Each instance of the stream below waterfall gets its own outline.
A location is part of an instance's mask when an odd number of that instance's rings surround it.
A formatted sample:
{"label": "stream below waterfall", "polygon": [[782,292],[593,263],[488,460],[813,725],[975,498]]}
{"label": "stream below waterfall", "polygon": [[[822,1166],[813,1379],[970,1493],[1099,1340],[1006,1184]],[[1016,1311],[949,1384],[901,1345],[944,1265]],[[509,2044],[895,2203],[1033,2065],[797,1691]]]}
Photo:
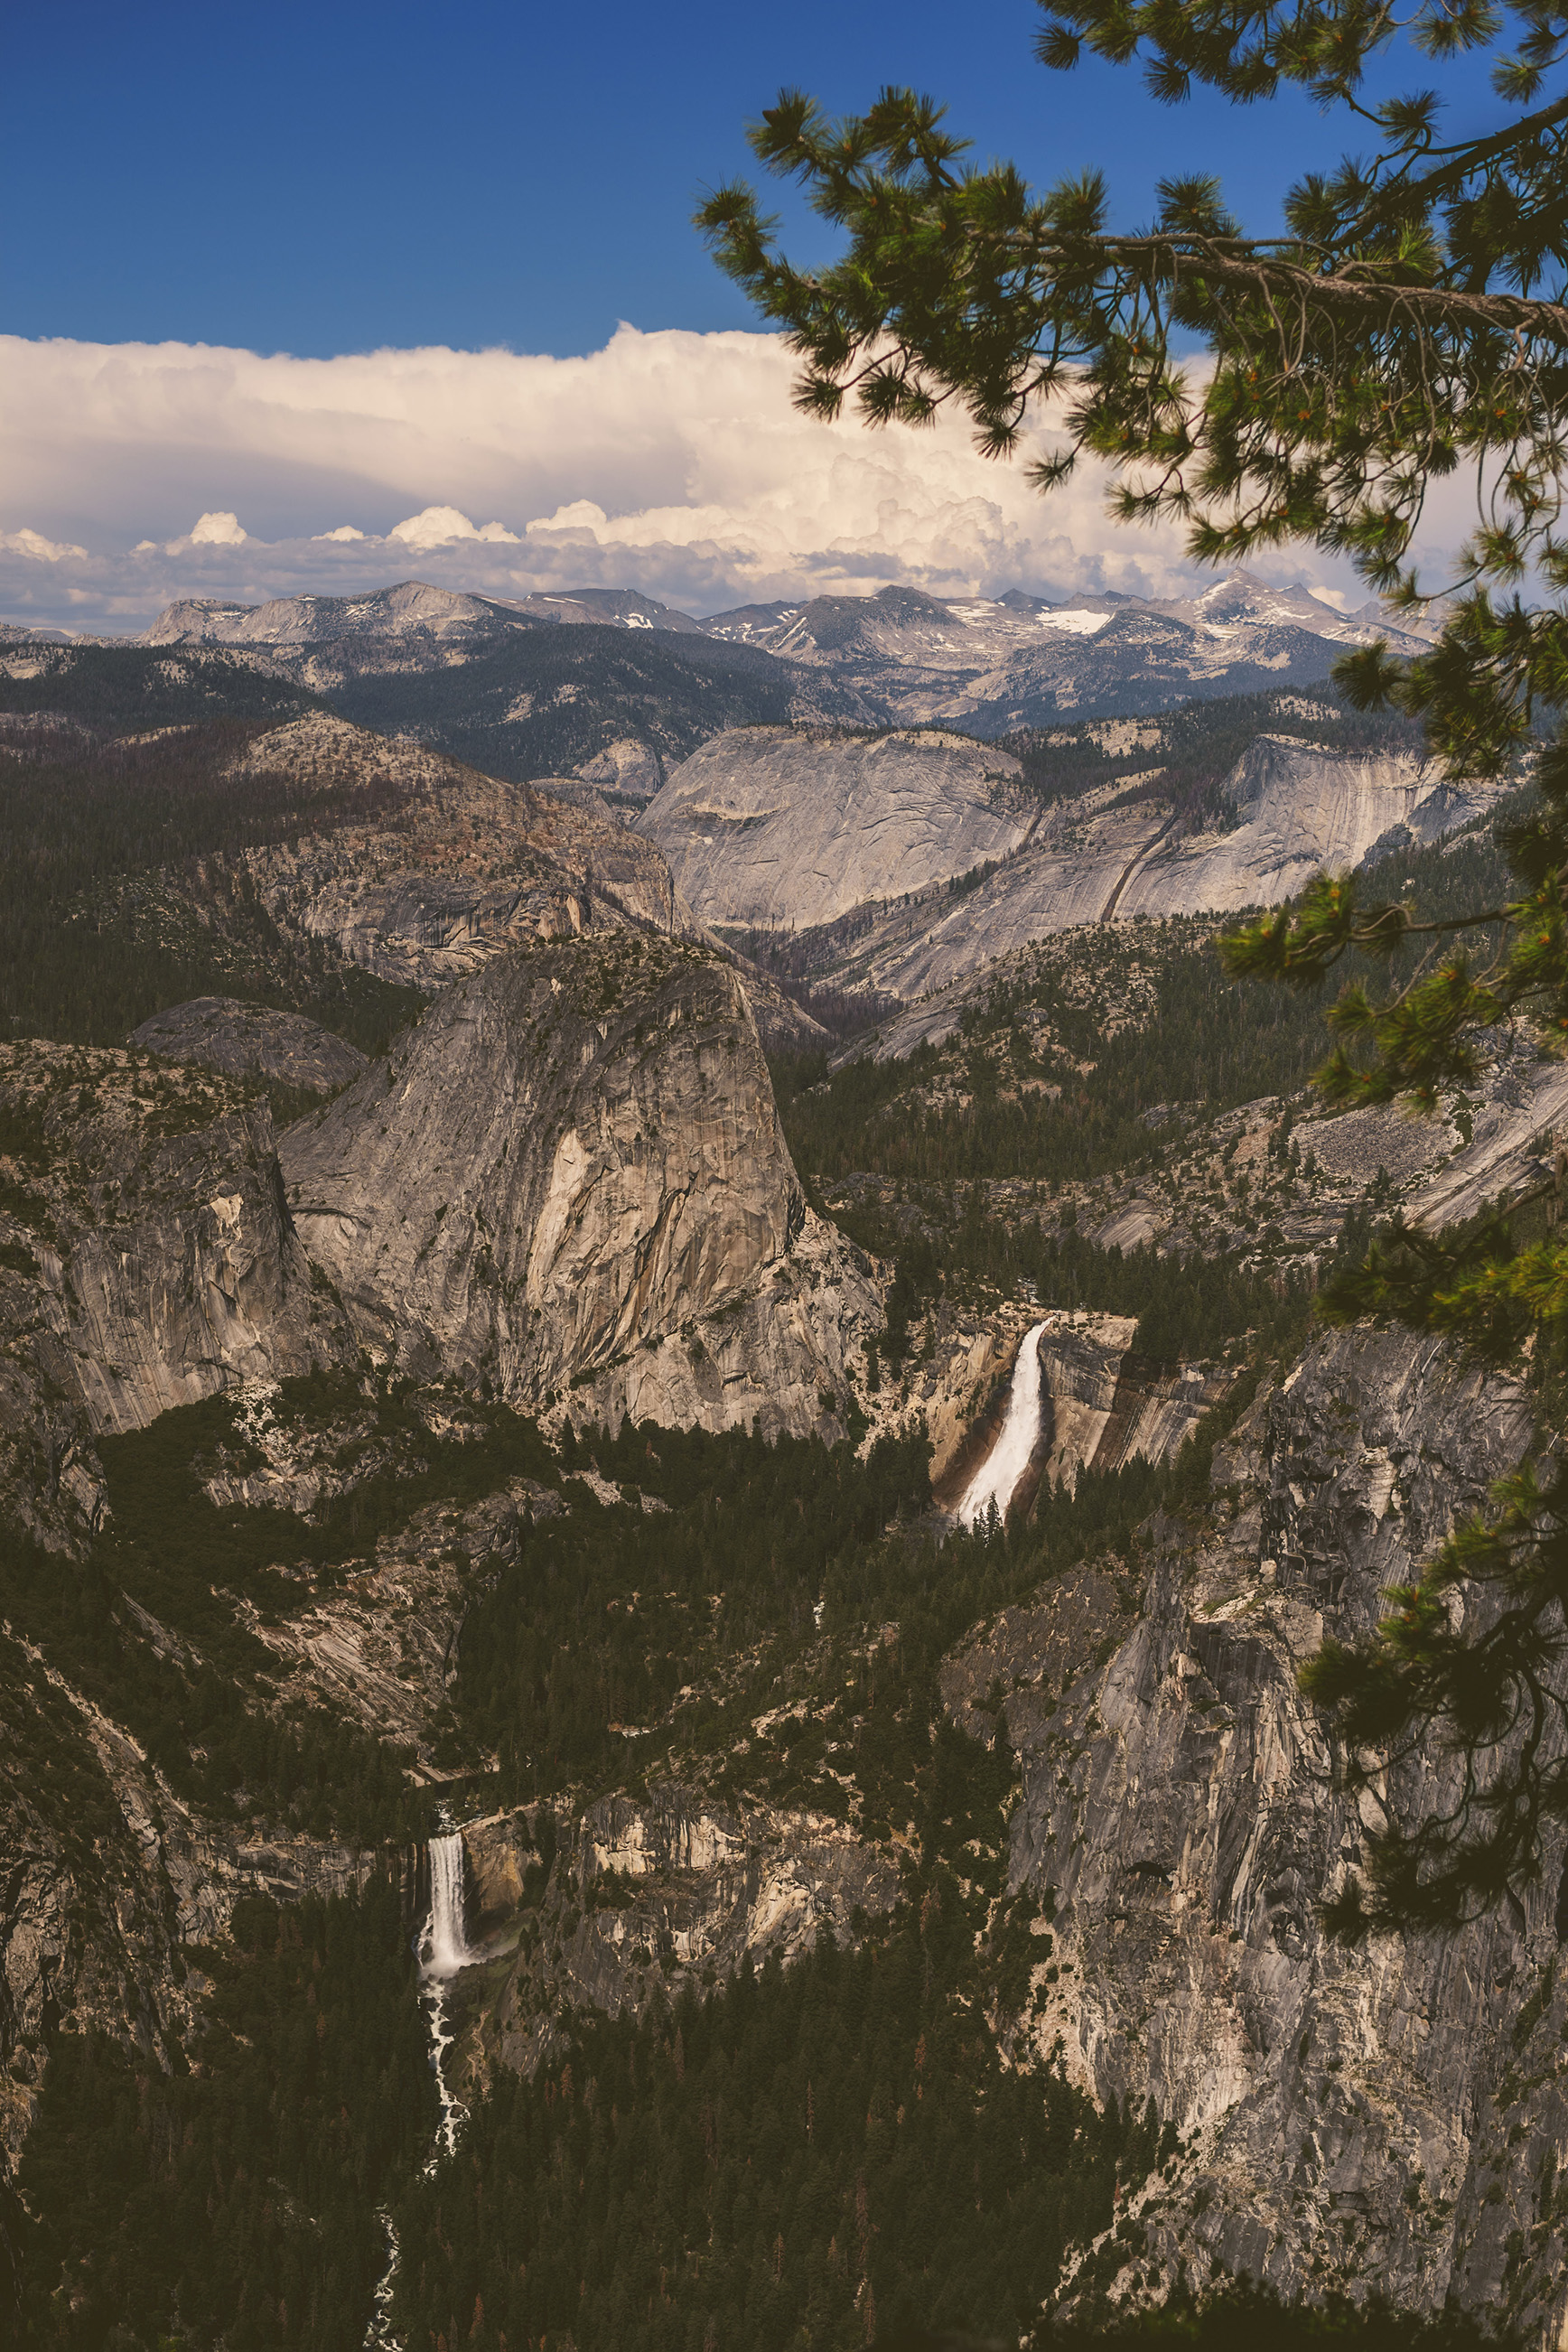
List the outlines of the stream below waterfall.
{"label": "stream below waterfall", "polygon": [[[447,1980],[481,1956],[467,1941],[465,1915],[465,1856],[461,1833],[447,1830],[428,1842],[431,1907],[416,1946],[421,1971],[419,2000],[430,2040],[430,2063],[437,2081],[440,2117],[424,2177],[432,2176],[442,2154],[455,2154],[458,2126],[467,2112],[451,2089],[446,2072],[446,2056],[454,2041],[447,2003]],[[364,2339],[365,2352],[401,2352],[401,2344],[391,2325],[391,2304],[401,2256],[396,2231],[390,2213],[384,2210],[380,2217],[385,2233],[388,2260],[375,2291],[374,2314]]]}
{"label": "stream below waterfall", "polygon": [[964,1526],[983,1525],[993,1501],[1004,1519],[1039,1438],[1041,1372],[1039,1345],[1046,1325],[1043,1321],[1031,1328],[1021,1341],[1014,1367],[1005,1421],[994,1446],[964,1491],[956,1514]]}

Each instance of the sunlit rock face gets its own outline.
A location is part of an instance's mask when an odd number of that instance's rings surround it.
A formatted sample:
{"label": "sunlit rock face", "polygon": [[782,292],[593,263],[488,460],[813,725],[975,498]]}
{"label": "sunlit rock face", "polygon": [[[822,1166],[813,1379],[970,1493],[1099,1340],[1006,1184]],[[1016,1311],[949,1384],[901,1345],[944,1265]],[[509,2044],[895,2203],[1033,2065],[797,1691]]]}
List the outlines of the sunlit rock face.
{"label": "sunlit rock face", "polygon": [[282,1148],[290,1211],[308,1251],[336,1286],[364,1339],[423,1375],[487,1381],[521,1404],[548,1407],[571,1391],[574,1410],[720,1427],[759,1419],[766,1429],[816,1427],[838,1389],[850,1333],[875,1325],[878,1293],[851,1250],[810,1217],[782,1134],[757,1035],[738,976],[716,956],[684,944],[625,935],[496,959],[470,982],[443,993],[414,1033],[328,1109],[288,1131]]}
{"label": "sunlit rock face", "polygon": [[1436,765],[1406,755],[1330,753],[1286,736],[1262,734],[1249,745],[1225,786],[1237,822],[1228,833],[1198,835],[1159,849],[1130,878],[1117,912],[1176,913],[1276,903],[1298,892],[1317,871],[1352,870],[1372,853],[1423,845],[1483,813],[1498,794],[1490,784],[1452,785]]}
{"label": "sunlit rock face", "polygon": [[1447,782],[1436,767],[1403,754],[1347,755],[1281,734],[1259,734],[1225,782],[1223,823],[1199,831],[1162,794],[1162,768],[1043,805],[1024,793],[1000,751],[937,733],[863,740],[745,729],[718,736],[678,769],[636,824],[665,853],[681,893],[708,922],[799,929],[841,922],[836,967],[844,981],[911,1002],[960,982],[996,957],[1079,925],[1278,903],[1300,890],[1315,872],[1352,870],[1370,857],[1426,845],[1487,812],[1498,796],[1495,785]]}
{"label": "sunlit rock face", "polygon": [[668,869],[655,848],[616,822],[525,784],[500,782],[417,744],[389,740],[326,712],[314,712],[258,738],[232,774],[287,777],[308,792],[352,796],[319,831],[245,853],[248,873],[274,920],[323,940],[380,978],[431,990],[471,973],[491,956],[534,939],[572,937],[591,929],[692,930],[690,912],[677,906]]}
{"label": "sunlit rock face", "polygon": [[704,919],[720,924],[809,926],[832,920],[858,906],[924,889],[1011,852],[1028,837],[1038,812],[1016,789],[1017,762],[1001,750],[939,733],[865,738],[809,736],[781,729],[732,729],[706,744],[673,773],[636,824],[667,856],[679,890]]}
{"label": "sunlit rock face", "polygon": [[55,1548],[79,1549],[99,1519],[103,1497],[93,1438],[142,1427],[162,1412],[257,1380],[274,1380],[339,1360],[353,1349],[342,1311],[312,1277],[284,1202],[269,1112],[233,1078],[191,1067],[160,1067],[140,1054],[24,1041],[0,1049],[0,1502],[27,1533]]}
{"label": "sunlit rock face", "polygon": [[[1121,1575],[1114,1561],[1074,1572],[1001,1619],[943,1670],[949,1706],[969,1723],[1001,1682],[1025,1784],[1014,1827],[1014,1881],[1055,1891],[1054,1952],[1027,2032],[1099,2097],[1154,2104],[1187,2143],[1177,2163],[1138,2192],[1124,2228],[1094,2257],[1093,2278],[1121,2299],[1164,2294],[1181,2267],[1198,2284],[1221,2265],[1268,2278],[1288,2295],[1380,2290],[1407,2308],[1484,2307],[1554,2343],[1565,2300],[1553,2248],[1557,2152],[1568,2133],[1558,1955],[1567,1914],[1562,1830],[1549,1831],[1540,1882],[1451,1935],[1384,1937],[1348,1951],[1326,1938],[1316,1908],[1362,1862],[1381,1807],[1338,1786],[1323,1720],[1300,1693],[1296,1670],[1327,1636],[1364,1640],[1387,1607],[1385,1597],[1518,1458],[1531,1439],[1531,1400],[1515,1381],[1466,1366],[1432,1339],[1363,1330],[1317,1339],[1279,1387],[1263,1391],[1215,1463],[1215,1496],[1204,1526],[1153,1525],[1158,1557],[1145,1581]],[[1428,1739],[1389,1772],[1386,1799],[1407,1823],[1437,1817],[1455,1801],[1458,1759]],[[1474,1591],[1463,1596],[1467,1626],[1486,1605]]]}

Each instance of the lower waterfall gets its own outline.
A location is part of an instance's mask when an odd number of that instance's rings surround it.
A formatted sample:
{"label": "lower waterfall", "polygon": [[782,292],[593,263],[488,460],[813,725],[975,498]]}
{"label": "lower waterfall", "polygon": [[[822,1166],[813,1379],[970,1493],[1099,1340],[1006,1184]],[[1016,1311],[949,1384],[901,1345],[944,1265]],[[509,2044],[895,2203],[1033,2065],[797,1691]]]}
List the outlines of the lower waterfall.
{"label": "lower waterfall", "polygon": [[431,1885],[431,1914],[419,1952],[427,1978],[442,1979],[457,1972],[479,1957],[467,1942],[465,1928],[465,1853],[461,1834],[453,1831],[430,1840],[428,1851]]}
{"label": "lower waterfall", "polygon": [[1039,1437],[1039,1406],[1041,1378],[1039,1342],[1046,1327],[1041,1321],[1024,1336],[1015,1362],[1006,1416],[997,1441],[962,1496],[957,1515],[963,1524],[973,1527],[984,1523],[993,1500],[1004,1518]]}
{"label": "lower waterfall", "polygon": [[[444,2061],[453,2041],[446,2002],[447,1980],[482,1957],[468,1942],[466,1932],[465,1850],[460,1832],[448,1831],[428,1841],[431,1908],[415,1946],[421,1964],[420,2003],[426,2019],[441,2115],[425,2177],[434,2173],[442,2153],[455,2154],[459,2123],[467,2113],[448,2085]],[[374,2314],[364,2339],[365,2352],[401,2352],[400,2340],[392,2330],[390,2306],[400,2259],[399,2243],[391,2214],[383,2210],[381,2218],[387,2240],[388,2263],[375,2291]]]}

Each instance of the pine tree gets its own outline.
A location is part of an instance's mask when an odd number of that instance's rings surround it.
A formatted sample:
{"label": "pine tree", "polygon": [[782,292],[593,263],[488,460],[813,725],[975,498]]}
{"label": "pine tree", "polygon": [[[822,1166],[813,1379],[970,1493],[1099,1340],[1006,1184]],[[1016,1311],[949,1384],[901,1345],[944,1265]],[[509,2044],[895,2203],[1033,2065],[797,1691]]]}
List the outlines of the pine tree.
{"label": "pine tree", "polygon": [[[720,188],[698,215],[720,261],[802,355],[796,401],[807,414],[921,424],[949,404],[968,414],[981,450],[1001,458],[1043,417],[1056,445],[1030,471],[1048,491],[1087,454],[1111,469],[1113,511],[1127,520],[1174,519],[1198,561],[1229,561],[1296,541],[1347,556],[1397,613],[1429,602],[1412,544],[1430,485],[1459,470],[1475,475],[1482,509],[1431,649],[1402,662],[1380,641],[1340,663],[1340,690],[1359,709],[1392,707],[1418,720],[1450,775],[1500,777],[1531,754],[1534,802],[1503,835],[1514,881],[1495,903],[1433,920],[1406,902],[1366,898],[1352,877],[1322,875],[1297,905],[1241,928],[1225,945],[1229,971],[1314,991],[1344,961],[1420,949],[1414,973],[1381,995],[1352,975],[1330,1016],[1336,1041],[1319,1081],[1331,1105],[1405,1102],[1426,1111],[1479,1076],[1500,1024],[1568,1041],[1568,741],[1552,730],[1568,693],[1568,540],[1559,521],[1568,471],[1568,96],[1562,88],[1568,27],[1550,0],[1514,5],[1512,49],[1489,0],[1419,0],[1405,17],[1344,0],[1248,0],[1231,11],[1173,0],[1042,0],[1041,62],[1068,71],[1085,49],[1122,65],[1140,58],[1154,96],[1176,103],[1198,82],[1243,105],[1293,85],[1354,113],[1374,152],[1307,173],[1289,196],[1282,237],[1247,236],[1202,169],[1163,182],[1154,222],[1132,234],[1115,230],[1099,173],[1034,193],[1010,163],[973,170],[931,99],[888,88],[865,115],[835,122],[800,91],[784,91],[751,133],[756,154],[846,235],[842,259],[812,272],[789,264],[743,184]],[[1451,1740],[1465,1757],[1464,1789],[1452,1816],[1373,1838],[1368,1876],[1332,1908],[1336,1929],[1452,1923],[1537,1876],[1546,1827],[1568,1818],[1563,1669],[1568,1639],[1568,1471],[1527,1466],[1402,1590],[1372,1643],[1326,1647],[1304,1676],[1362,1781],[1420,1739]],[[1540,1185],[1549,1229],[1521,1234],[1518,1203],[1455,1240],[1397,1228],[1331,1297],[1332,1315],[1389,1317],[1518,1362],[1527,1340],[1568,1341],[1568,1231],[1558,1226],[1562,1161]],[[1374,102],[1367,77],[1399,36],[1432,57],[1486,60],[1508,120],[1489,135],[1446,138],[1431,91]],[[1482,1583],[1489,1600],[1456,1632],[1449,1604],[1457,1586]],[[1210,365],[1184,368],[1176,339],[1205,344]]]}

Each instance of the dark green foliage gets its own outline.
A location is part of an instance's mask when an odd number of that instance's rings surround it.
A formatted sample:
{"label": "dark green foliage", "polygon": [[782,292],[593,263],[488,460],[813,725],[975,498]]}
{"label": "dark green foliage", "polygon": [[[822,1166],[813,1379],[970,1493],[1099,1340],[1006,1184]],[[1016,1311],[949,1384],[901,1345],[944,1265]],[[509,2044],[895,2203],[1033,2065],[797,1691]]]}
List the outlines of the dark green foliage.
{"label": "dark green foliage", "polygon": [[473,2114],[461,2148],[398,2210],[405,2257],[397,2307],[416,2343],[439,2336],[487,2347],[572,2335],[581,2344],[650,2352],[710,2340],[767,2352],[800,2342],[858,2348],[881,2326],[949,2325],[1014,2335],[1032,2323],[1068,2243],[1110,2223],[1118,2180],[1142,2179],[1155,2154],[1146,2127],[1111,2105],[1100,2116],[1054,2071],[1004,2068],[978,2007],[986,1991],[987,1931],[999,1885],[1012,1760],[923,1716],[912,1741],[921,1855],[897,1912],[848,1954],[824,1935],[810,1956],[787,1972],[773,1959],[700,2001],[689,1986],[672,2011],[658,2002],[643,2021],[592,2024],[531,2083],[505,2077]]}
{"label": "dark green foliage", "polygon": [[247,2352],[345,2352],[362,2343],[374,2287],[386,2263],[378,2210],[422,2159],[434,2128],[435,2102],[398,1889],[377,1879],[356,1895],[279,1906],[256,1896],[236,1905],[232,1946],[195,1953],[211,1983],[202,2003],[205,2026],[163,2074],[156,2061],[93,2032],[57,2037],[18,2180],[31,2220],[24,2241],[26,2340],[45,2352],[91,2352],[123,2341]]}
{"label": "dark green foliage", "polygon": [[320,942],[284,938],[259,900],[235,853],[371,813],[389,799],[376,785],[321,793],[290,777],[226,773],[258,730],[231,718],[206,719],[167,739],[75,743],[58,752],[42,738],[36,756],[6,761],[0,784],[0,1036],[24,1034],[110,1045],[156,1010],[205,993],[237,995],[308,1014],[374,1053],[417,1013],[424,997],[350,965]]}
{"label": "dark green foliage", "polygon": [[[1107,935],[1103,953],[1120,962],[1146,961],[1155,998],[1148,1021],[1105,1038],[1096,1001],[1082,1002],[1049,959],[1017,970],[964,1008],[961,1045],[921,1046],[904,1061],[854,1060],[830,1074],[826,1052],[779,1056],[770,1065],[788,1140],[798,1167],[828,1180],[859,1170],[928,1182],[1021,1176],[1056,1184],[1087,1181],[1162,1159],[1169,1142],[1141,1116],[1159,1104],[1191,1104],[1214,1112],[1266,1096],[1299,1093],[1322,1057],[1321,1012],[1305,997],[1283,990],[1262,997],[1236,988],[1202,936],[1171,941],[1136,923]],[[1367,871],[1363,888],[1373,896],[1411,886],[1441,916],[1500,886],[1506,867],[1489,833],[1467,835],[1454,849],[1396,850]],[[968,1048],[960,1070],[968,1107],[925,1108],[919,1090],[954,1072],[954,1056]],[[1060,1086],[1060,1095],[1005,1098],[1012,1081],[1035,1077]],[[1531,804],[1522,795],[1507,804],[1503,823]],[[1370,968],[1359,955],[1352,962],[1358,979]],[[1394,968],[1414,969],[1414,948]]]}
{"label": "dark green foliage", "polygon": [[[323,1372],[282,1384],[279,1413],[319,1427],[340,1421],[349,1447],[386,1449],[392,1463],[332,1498],[309,1521],[285,1510],[214,1505],[203,1486],[217,1468],[243,1469],[247,1458],[230,1399],[220,1396],[163,1414],[143,1431],[100,1441],[111,1503],[108,1524],[83,1567],[70,1568],[17,1538],[0,1548],[0,1612],[38,1643],[76,1685],[132,1731],[180,1793],[216,1813],[365,1842],[424,1832],[428,1811],[406,1781],[404,1756],[322,1708],[277,1710],[278,1660],[244,1622],[248,1608],[265,1620],[298,1612],[310,1591],[327,1589],[428,1502],[471,1502],[515,1475],[551,1475],[551,1457],[532,1425],[502,1408],[469,1407],[469,1438],[434,1438],[402,1388]],[[174,1637],[174,1655],[160,1655],[127,1599]]]}
{"label": "dark green foliage", "polygon": [[[996,1064],[974,1054],[965,1073],[970,1098],[966,1108],[927,1107],[915,1092],[945,1066],[945,1050],[923,1045],[903,1062],[855,1061],[828,1075],[824,1053],[777,1057],[771,1065],[785,1132],[798,1166],[828,1179],[863,1169],[927,1182],[1023,1176],[1051,1184],[1088,1180],[1150,1160],[1161,1148],[1140,1114],[1163,1101],[1200,1099],[1215,1109],[1302,1087],[1321,1049],[1321,1027],[1312,1013],[1284,994],[1252,1004],[1226,980],[1206,948],[1196,945],[1157,957],[1157,1007],[1149,1025],[1103,1039],[1094,1006],[1073,1002],[1055,971],[998,990],[965,1019],[964,1037],[975,1047],[1007,1034],[1019,1041],[1018,1075],[1058,1083],[1061,1095],[1005,1098]],[[1042,1053],[1021,1024],[1032,1010],[1049,1022],[1055,1042]],[[1081,1060],[1096,1065],[1087,1076],[1068,1066]]]}
{"label": "dark green foliage", "polygon": [[1237,1266],[1227,1260],[1163,1255],[1151,1246],[1124,1252],[1088,1242],[1070,1223],[1053,1234],[1034,1219],[1009,1225],[985,1216],[977,1187],[958,1223],[904,1243],[881,1221],[865,1213],[839,1213],[840,1225],[865,1247],[896,1257],[882,1347],[887,1361],[896,1369],[910,1351],[911,1331],[950,1286],[958,1295],[982,1284],[1011,1297],[1024,1291],[1045,1307],[1079,1308],[1137,1317],[1132,1352],[1158,1363],[1203,1360],[1222,1355],[1229,1345],[1249,1333],[1263,1351],[1275,1354],[1305,1337],[1310,1299],[1305,1282],[1293,1273],[1275,1276]]}
{"label": "dark green foliage", "polygon": [[[1035,2352],[1087,2352],[1089,2346],[1187,2347],[1205,2352],[1312,2352],[1312,2347],[1343,2347],[1345,2352],[1518,2352],[1522,2341],[1512,2329],[1494,2330],[1483,2318],[1450,2310],[1430,2315],[1395,2310],[1379,2295],[1353,2305],[1337,2294],[1317,2305],[1285,2304],[1268,2287],[1245,2278],[1227,2281],[1200,2305],[1181,2289],[1163,2309],[1130,2315],[1100,2307],[1092,2317],[1046,2326],[1035,2336]],[[1114,2248],[1115,2260],[1124,2260],[1135,2224],[1127,2223],[1125,2239]]]}
{"label": "dark green foliage", "polygon": [[[1070,1229],[1040,1243],[1032,1275],[1040,1303],[1092,1308],[1138,1317],[1133,1350],[1159,1363],[1201,1360],[1219,1355],[1229,1341],[1255,1332],[1262,1348],[1275,1354],[1305,1336],[1310,1296],[1299,1276],[1279,1280],[1236,1266],[1226,1259],[1162,1257],[1152,1247],[1128,1251],[1098,1248]],[[1020,1262],[1027,1265],[1026,1231],[1020,1237]]]}
{"label": "dark green foliage", "polygon": [[[574,1488],[572,1516],[531,1529],[517,1567],[501,1570],[475,1602],[465,1631],[458,1685],[463,1723],[479,1745],[499,1751],[507,1795],[521,1797],[651,1766],[676,1736],[727,1745],[733,1718],[764,1702],[748,1696],[760,1672],[765,1692],[786,1657],[811,1640],[814,1609],[838,1561],[858,1556],[896,1515],[913,1516],[930,1501],[925,1438],[883,1439],[862,1464],[847,1444],[830,1450],[816,1441],[659,1430],[626,1424],[616,1436],[567,1444],[563,1467],[590,1452],[601,1471],[668,1504],[667,1512],[646,1512],[634,1503],[602,1510]],[[742,1676],[722,1707],[709,1696],[666,1722],[681,1689],[716,1675],[726,1680]],[[620,1727],[653,1733],[628,1743]],[[752,1654],[766,1644],[765,1667]]]}
{"label": "dark green foliage", "polygon": [[[57,646],[43,642],[7,648],[40,666],[32,677],[0,671],[0,712],[37,719],[61,716],[98,734],[113,736],[158,728],[201,726],[217,719],[277,725],[322,705],[319,698],[242,653],[217,647],[144,646],[131,645]],[[37,740],[47,740],[47,727],[39,730]]]}
{"label": "dark green foliage", "polygon": [[1251,743],[1263,732],[1277,731],[1335,752],[1361,754],[1420,751],[1423,738],[1418,725],[1399,713],[1363,713],[1346,704],[1328,678],[1312,692],[1307,716],[1301,694],[1222,696],[1187,703],[1161,716],[1159,742],[1112,753],[1100,747],[1094,724],[1020,730],[1002,741],[1020,760],[1027,787],[1047,803],[1160,763],[1160,773],[1145,786],[1131,788],[1130,797],[1170,801],[1186,826],[1235,821],[1220,789]]}

